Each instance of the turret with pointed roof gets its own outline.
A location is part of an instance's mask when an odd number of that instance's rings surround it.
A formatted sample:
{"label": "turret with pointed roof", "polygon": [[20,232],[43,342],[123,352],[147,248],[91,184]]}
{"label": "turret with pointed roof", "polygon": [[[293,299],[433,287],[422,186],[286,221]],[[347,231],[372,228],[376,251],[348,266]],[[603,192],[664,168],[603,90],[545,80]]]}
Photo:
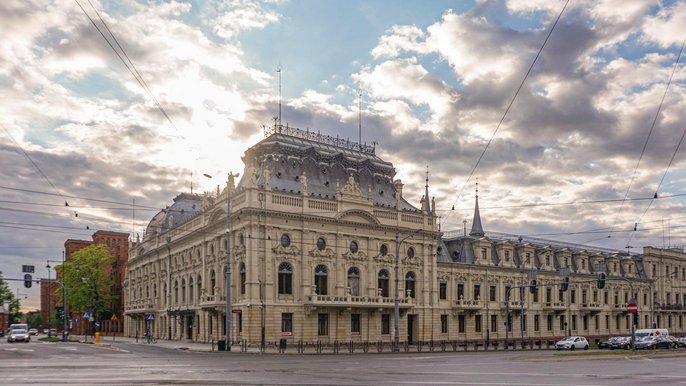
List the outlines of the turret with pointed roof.
{"label": "turret with pointed roof", "polygon": [[485,233],[483,229],[481,221],[480,216],[478,201],[478,181],[476,184],[476,195],[474,215],[472,225],[471,231],[470,231],[469,235],[473,237],[484,237]]}

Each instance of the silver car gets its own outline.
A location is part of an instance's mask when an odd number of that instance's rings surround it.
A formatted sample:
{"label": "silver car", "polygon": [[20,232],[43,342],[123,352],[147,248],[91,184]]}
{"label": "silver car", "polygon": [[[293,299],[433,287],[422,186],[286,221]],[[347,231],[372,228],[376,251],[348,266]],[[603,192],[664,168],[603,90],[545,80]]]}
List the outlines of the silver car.
{"label": "silver car", "polygon": [[10,331],[10,332],[7,336],[7,341],[10,343],[21,341],[26,342],[30,342],[30,336],[27,330],[21,329],[14,329]]}
{"label": "silver car", "polygon": [[581,349],[588,350],[589,346],[588,342],[585,337],[575,336],[570,336],[572,337],[567,337],[561,340],[556,343],[556,350],[566,349],[570,350]]}

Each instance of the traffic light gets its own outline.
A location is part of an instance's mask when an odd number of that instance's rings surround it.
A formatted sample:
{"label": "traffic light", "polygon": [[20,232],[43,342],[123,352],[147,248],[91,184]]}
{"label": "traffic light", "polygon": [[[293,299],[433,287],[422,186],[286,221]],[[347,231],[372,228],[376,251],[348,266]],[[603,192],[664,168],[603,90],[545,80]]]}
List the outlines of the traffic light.
{"label": "traffic light", "polygon": [[61,320],[63,319],[64,315],[64,308],[60,306],[56,307],[55,306],[55,311],[56,319]]}
{"label": "traffic light", "polygon": [[25,288],[31,288],[32,286],[32,276],[29,274],[25,274],[24,277],[24,284]]}
{"label": "traffic light", "polygon": [[600,289],[602,289],[605,287],[605,283],[606,275],[605,273],[600,273],[597,283],[597,287]]}
{"label": "traffic light", "polygon": [[507,315],[507,322],[506,320],[507,326],[511,326],[512,324],[512,315],[513,314],[509,313]]}
{"label": "traffic light", "polygon": [[564,278],[560,286],[560,292],[564,292],[568,290],[570,281],[569,277],[564,277]]}
{"label": "traffic light", "polygon": [[638,325],[639,321],[639,316],[638,312],[634,312],[633,315],[633,325]]}
{"label": "traffic light", "polygon": [[535,294],[537,290],[537,281],[536,279],[532,279],[530,283],[529,289],[532,294]]}

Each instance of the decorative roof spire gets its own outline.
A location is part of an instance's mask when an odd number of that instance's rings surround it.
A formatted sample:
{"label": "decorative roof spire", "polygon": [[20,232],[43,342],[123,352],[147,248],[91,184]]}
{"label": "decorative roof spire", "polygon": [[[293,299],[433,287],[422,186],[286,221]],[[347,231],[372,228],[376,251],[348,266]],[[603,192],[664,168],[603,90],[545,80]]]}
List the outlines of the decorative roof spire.
{"label": "decorative roof spire", "polygon": [[479,209],[478,202],[478,179],[477,177],[476,188],[476,193],[475,208],[473,221],[471,230],[469,235],[475,237],[484,237],[485,233],[482,226]]}
{"label": "decorative roof spire", "polygon": [[431,204],[428,187],[429,177],[429,168],[427,164],[426,176],[425,193],[425,200],[422,209],[425,213],[430,214],[432,211]]}

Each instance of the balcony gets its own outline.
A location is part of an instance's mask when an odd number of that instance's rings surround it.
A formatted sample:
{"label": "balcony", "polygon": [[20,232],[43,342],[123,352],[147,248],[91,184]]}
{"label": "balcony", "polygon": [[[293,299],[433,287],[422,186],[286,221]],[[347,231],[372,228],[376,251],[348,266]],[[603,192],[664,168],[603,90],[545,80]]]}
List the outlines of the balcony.
{"label": "balcony", "polygon": [[655,306],[656,309],[666,311],[686,311],[686,306],[682,304],[668,304],[656,303]]}
{"label": "balcony", "polygon": [[625,303],[620,303],[618,304],[614,304],[612,307],[612,312],[615,313],[626,313],[627,311],[627,304]]}
{"label": "balcony", "polygon": [[151,300],[145,299],[140,299],[136,300],[130,300],[126,306],[126,312],[139,313],[150,313],[154,312],[157,307],[155,302]]}
{"label": "balcony", "polygon": [[602,311],[602,306],[600,303],[596,302],[587,302],[585,303],[581,303],[579,307],[581,311],[589,312],[592,313],[596,313]]}
{"label": "balcony", "polygon": [[[357,296],[349,295],[342,296],[334,295],[319,295],[318,294],[306,296],[305,305],[311,307],[331,307],[354,308],[394,308],[394,297],[388,297]],[[399,298],[399,308],[412,308],[414,298]]]}
{"label": "balcony", "polygon": [[551,302],[543,303],[543,308],[544,310],[558,312],[565,311],[567,307],[565,303],[566,302],[562,302],[558,301],[556,302]]}
{"label": "balcony", "polygon": [[461,300],[456,300],[453,306],[453,310],[456,312],[467,311],[473,312],[477,310],[481,310],[483,306],[480,300],[473,300],[459,299]]}
{"label": "balcony", "polygon": [[213,294],[215,295],[202,295],[200,299],[200,307],[206,309],[213,308],[226,305],[226,295]]}

